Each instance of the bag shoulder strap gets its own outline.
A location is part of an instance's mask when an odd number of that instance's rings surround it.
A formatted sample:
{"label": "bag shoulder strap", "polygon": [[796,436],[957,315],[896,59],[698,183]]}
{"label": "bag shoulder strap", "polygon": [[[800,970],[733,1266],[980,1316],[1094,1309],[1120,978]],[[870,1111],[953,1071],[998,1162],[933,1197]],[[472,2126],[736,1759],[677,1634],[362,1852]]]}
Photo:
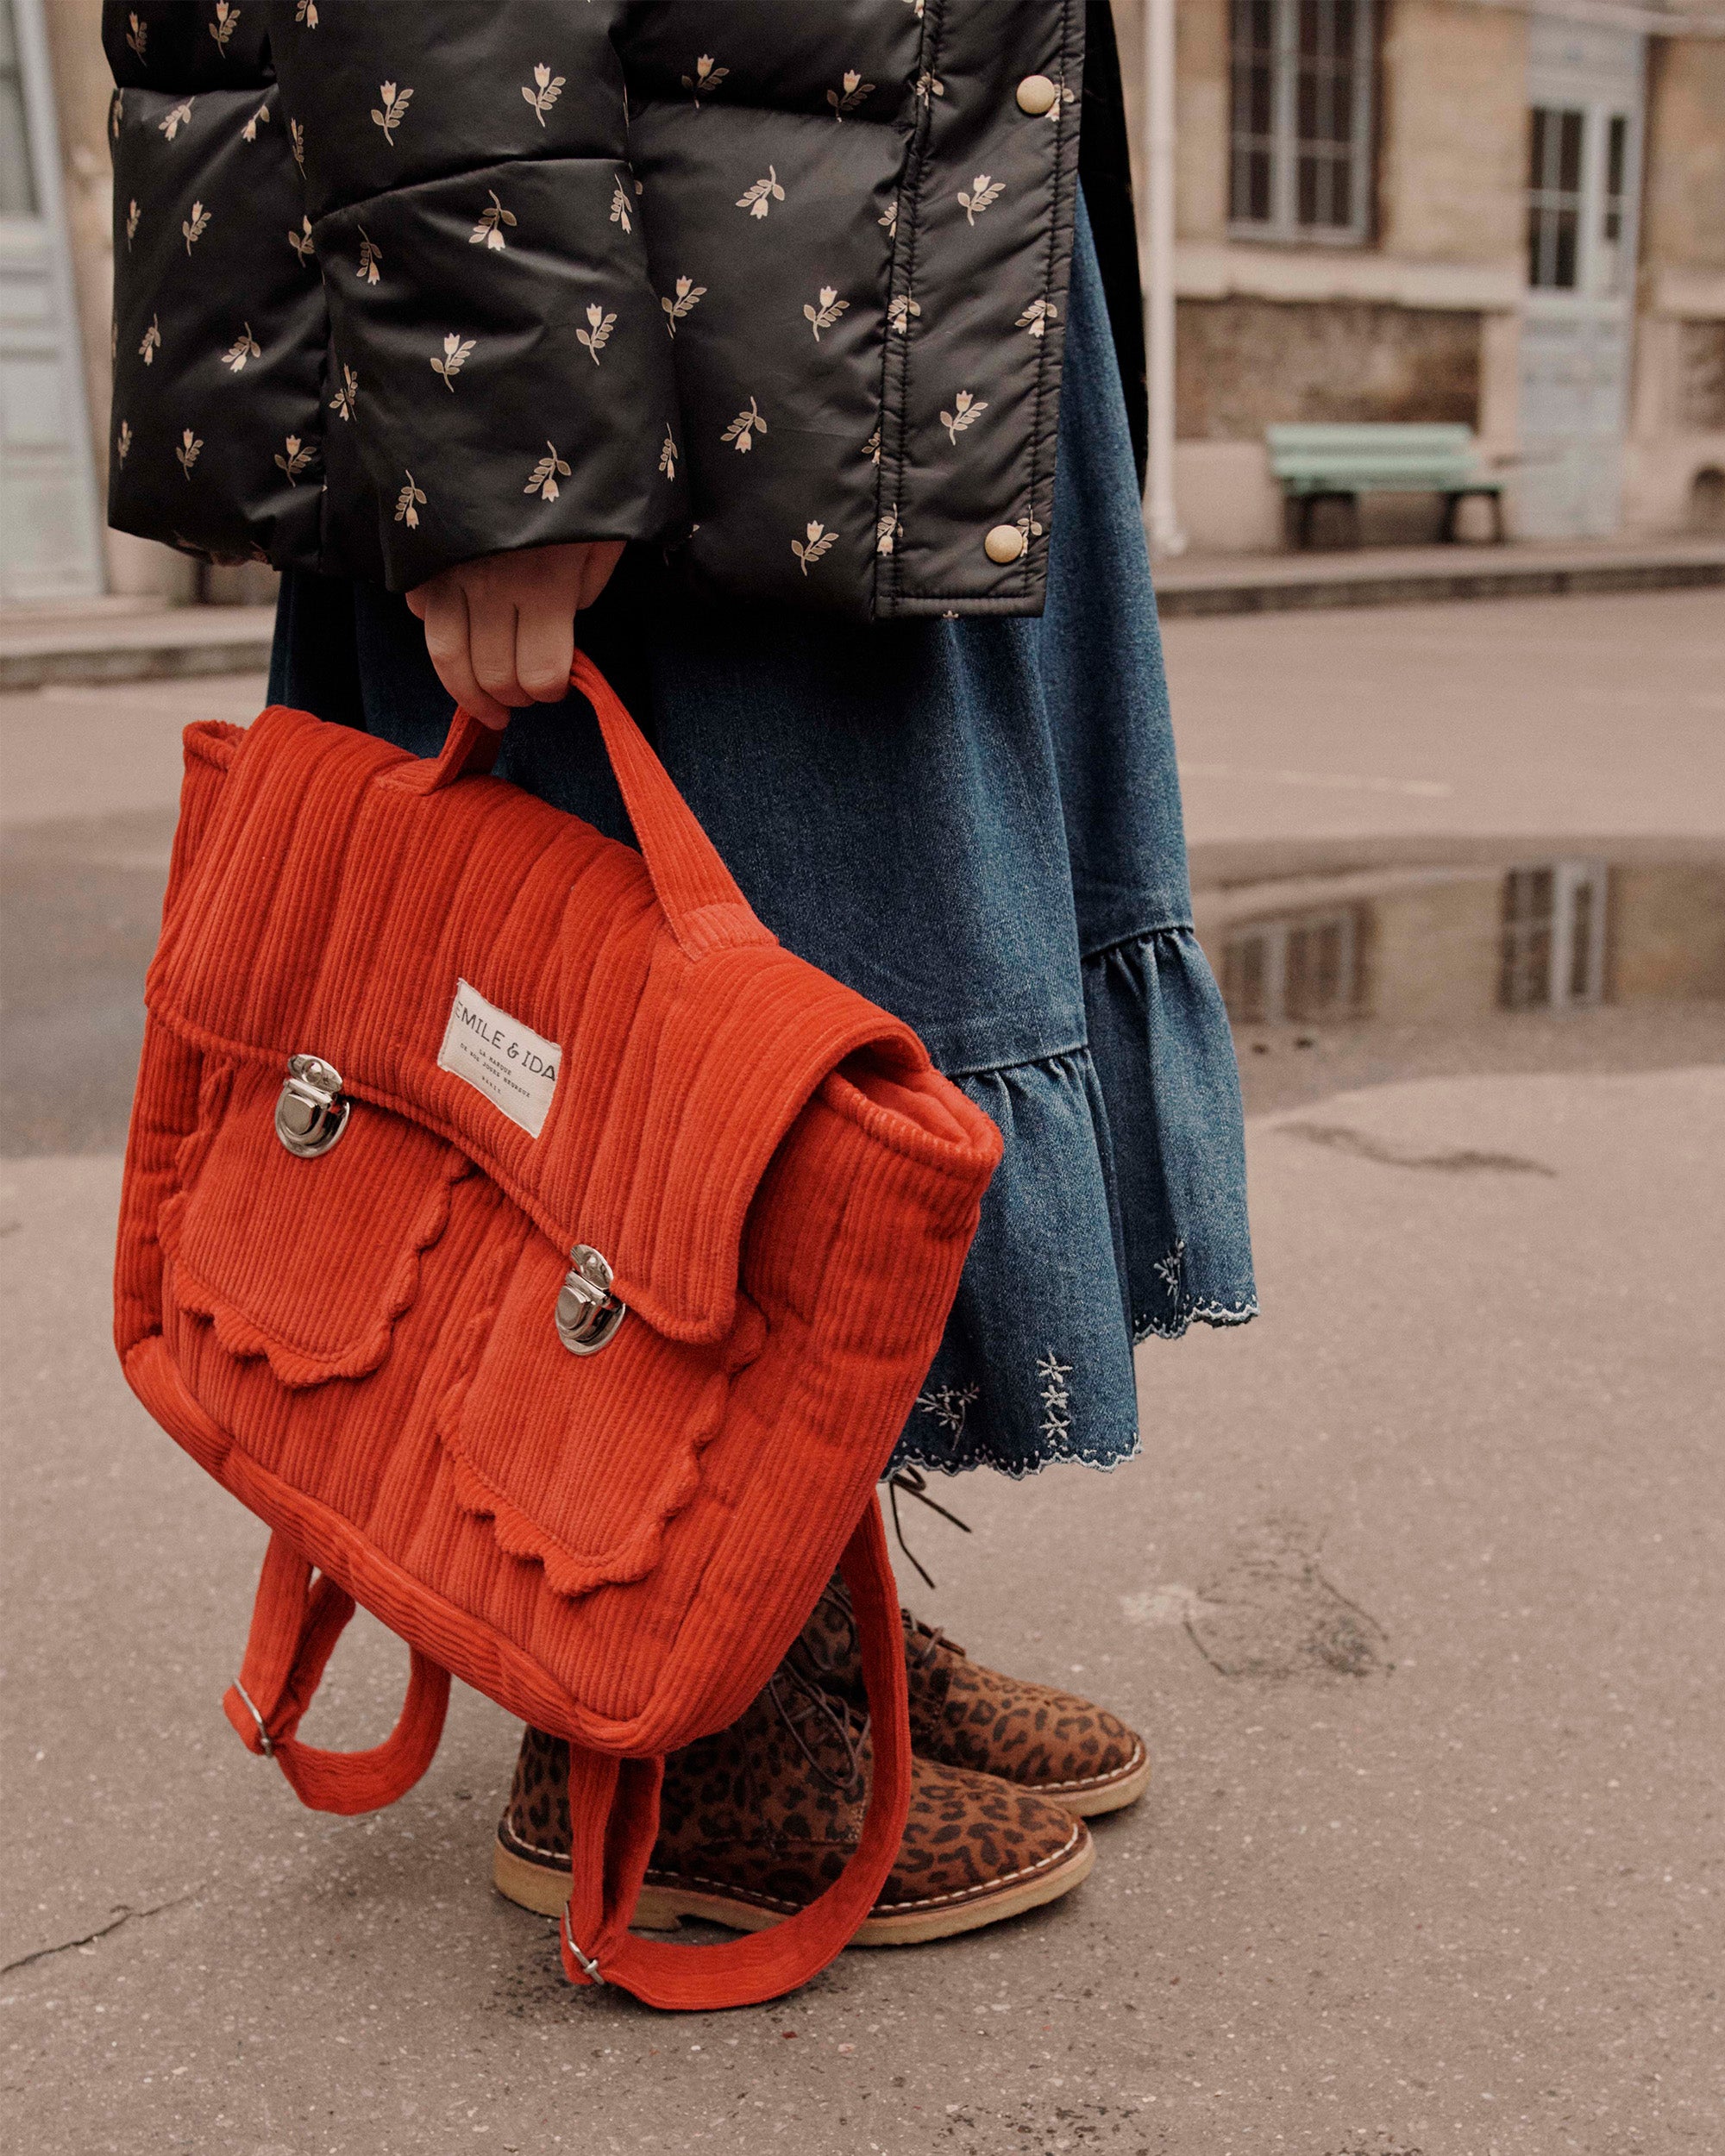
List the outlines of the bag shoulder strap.
{"label": "bag shoulder strap", "polygon": [[873,1733],[873,1773],[860,1842],[840,1877],[806,1908],[766,1930],[705,1948],[643,1939],[627,1929],[656,1836],[662,1759],[622,1761],[571,1745],[572,1892],[560,1929],[564,1972],[577,1984],[613,1984],[652,2006],[679,2010],[710,2010],[762,2002],[794,1990],[813,1977],[848,1944],[875,1902],[900,1848],[909,1805],[911,1759],[903,1640],[897,1595],[878,1505],[872,1497],[842,1559],[858,1629]]}
{"label": "bag shoulder strap", "polygon": [[[800,1988],[848,1945],[877,1898],[900,1846],[910,1797],[911,1754],[901,1624],[881,1513],[872,1499],[842,1558],[858,1629],[874,1740],[870,1787],[860,1841],[839,1877],[806,1908],[768,1929],[711,1948],[640,1938],[628,1930],[657,1833],[663,1758],[622,1759],[571,1744],[572,1887],[559,1935],[564,1971],[577,1985],[615,1984],[656,2008],[705,2011],[761,2002]],[[406,1700],[395,1731],[377,1747],[348,1753],[304,1745],[295,1734],[340,1635],[355,1610],[353,1598],[325,1575],[312,1583],[310,1563],[279,1532],[267,1547],[241,1677],[224,1695],[224,1713],[250,1751],[273,1758],[308,1807],[348,1815],[390,1805],[423,1777],[440,1741],[450,1689],[449,1674],[414,1648]]]}
{"label": "bag shoulder strap", "polygon": [[300,1799],[310,1808],[350,1815],[392,1804],[421,1778],[436,1752],[451,1689],[448,1673],[414,1648],[405,1702],[395,1730],[381,1745],[349,1754],[302,1744],[295,1734],[339,1637],[355,1611],[354,1600],[326,1575],[311,1585],[311,1564],[283,1534],[275,1532],[265,1557],[241,1677],[224,1694],[223,1711],[249,1751],[275,1759]]}

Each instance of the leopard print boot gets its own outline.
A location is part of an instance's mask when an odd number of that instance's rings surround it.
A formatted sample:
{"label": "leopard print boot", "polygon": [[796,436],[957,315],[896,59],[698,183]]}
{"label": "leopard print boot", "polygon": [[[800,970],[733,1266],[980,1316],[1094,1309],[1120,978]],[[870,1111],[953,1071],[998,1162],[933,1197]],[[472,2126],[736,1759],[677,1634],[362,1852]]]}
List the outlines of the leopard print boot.
{"label": "leopard print boot", "polygon": [[[1078,1695],[994,1671],[971,1661],[962,1646],[903,1610],[913,1751],[929,1762],[988,1774],[1087,1817],[1119,1809],[1138,1799],[1149,1783],[1151,1768],[1145,1741],[1114,1715]],[[847,1590],[836,1575],[812,1614],[798,1645],[819,1682],[855,1703],[863,1697],[860,1653]]]}
{"label": "leopard print boot", "polygon": [[[733,1726],[667,1758],[658,1835],[637,1910],[637,1927],[669,1929],[688,1916],[746,1931],[763,1928],[804,1907],[837,1877],[858,1843],[872,1758],[866,1720],[848,1701],[825,1690],[797,1649]],[[988,1925],[1063,1896],[1091,1871],[1095,1852],[1087,1827],[1062,1807],[985,1775],[919,1758],[913,1761],[909,1815],[898,1856],[884,1889],[853,1943],[880,1946],[921,1943]],[[530,1727],[524,1737],[509,1803],[498,1828],[493,1876],[500,1892],[520,1905],[549,1915],[561,1912],[570,1889],[567,1744]]]}

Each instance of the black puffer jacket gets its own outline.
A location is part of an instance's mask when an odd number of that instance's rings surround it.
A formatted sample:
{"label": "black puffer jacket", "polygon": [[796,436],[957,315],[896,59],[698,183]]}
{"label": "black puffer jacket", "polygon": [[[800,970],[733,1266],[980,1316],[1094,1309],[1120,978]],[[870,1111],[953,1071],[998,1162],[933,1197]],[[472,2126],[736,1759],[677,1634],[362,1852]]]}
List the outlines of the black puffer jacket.
{"label": "black puffer jacket", "polygon": [[[116,321],[110,520],[219,559],[259,558],[412,586],[458,560],[564,539],[659,540],[707,592],[822,607],[861,618],[1040,609],[1080,139],[1130,386],[1142,379],[1128,185],[1107,0],[141,0],[109,3],[104,36],[115,73]],[[1081,108],[1088,12],[1093,84]]]}

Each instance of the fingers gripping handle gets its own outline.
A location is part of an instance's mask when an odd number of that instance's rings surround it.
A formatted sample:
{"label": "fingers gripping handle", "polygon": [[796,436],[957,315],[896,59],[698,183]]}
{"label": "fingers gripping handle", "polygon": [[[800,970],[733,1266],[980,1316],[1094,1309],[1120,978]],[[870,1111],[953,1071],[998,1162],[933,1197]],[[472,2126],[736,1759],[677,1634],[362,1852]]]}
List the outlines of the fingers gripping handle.
{"label": "fingers gripping handle", "polygon": [[[679,941],[691,956],[722,944],[775,940],[753,913],[728,869],[632,717],[593,661],[578,650],[573,661],[569,685],[588,700],[598,719],[612,766],[662,906]],[[458,706],[439,757],[411,762],[385,782],[424,794],[442,790],[469,773],[489,770],[502,736]]]}
{"label": "fingers gripping handle", "polygon": [[858,1627],[873,1737],[873,1767],[860,1843],[837,1880],[804,1909],[770,1928],[717,1946],[695,1947],[637,1938],[627,1928],[656,1837],[662,1761],[620,1761],[571,1746],[572,1895],[561,1929],[564,1971],[576,1984],[614,1984],[656,2007],[676,2010],[707,2010],[761,2002],[793,1990],[809,1980],[847,1945],[878,1897],[900,1845],[909,1804],[911,1760],[903,1639],[896,1591],[878,1504],[872,1499],[841,1560]]}

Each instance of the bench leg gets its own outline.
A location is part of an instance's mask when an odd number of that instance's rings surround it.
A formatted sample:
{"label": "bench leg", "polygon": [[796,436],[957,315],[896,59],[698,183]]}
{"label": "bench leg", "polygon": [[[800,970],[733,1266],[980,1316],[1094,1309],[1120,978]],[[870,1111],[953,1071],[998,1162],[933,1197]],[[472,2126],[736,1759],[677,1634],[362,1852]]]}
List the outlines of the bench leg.
{"label": "bench leg", "polygon": [[1359,498],[1357,493],[1344,490],[1318,490],[1299,495],[1298,544],[1302,551],[1310,548],[1313,515],[1319,503],[1340,503],[1347,505],[1351,512],[1351,532],[1341,550],[1350,544],[1356,548],[1361,544],[1359,524]]}
{"label": "bench leg", "polygon": [[1457,543],[1458,510],[1462,502],[1467,498],[1482,498],[1490,501],[1492,515],[1492,543],[1505,544],[1507,536],[1503,514],[1502,490],[1495,487],[1472,487],[1446,492],[1440,539],[1446,543]]}

